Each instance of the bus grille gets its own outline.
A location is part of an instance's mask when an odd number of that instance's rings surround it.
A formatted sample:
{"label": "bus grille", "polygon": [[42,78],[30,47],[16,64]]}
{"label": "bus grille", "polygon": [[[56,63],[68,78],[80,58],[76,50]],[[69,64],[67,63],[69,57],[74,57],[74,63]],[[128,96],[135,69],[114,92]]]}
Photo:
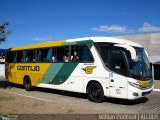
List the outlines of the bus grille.
{"label": "bus grille", "polygon": [[151,93],[152,91],[153,90],[146,92],[142,92],[142,96],[144,96]]}

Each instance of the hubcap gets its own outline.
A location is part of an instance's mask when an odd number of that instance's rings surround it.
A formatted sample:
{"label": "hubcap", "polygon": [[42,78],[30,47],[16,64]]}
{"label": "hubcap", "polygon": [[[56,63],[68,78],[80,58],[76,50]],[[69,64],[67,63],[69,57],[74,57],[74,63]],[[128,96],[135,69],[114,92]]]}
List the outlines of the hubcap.
{"label": "hubcap", "polygon": [[92,95],[94,98],[98,98],[101,94],[100,90],[97,88],[93,88],[92,91]]}
{"label": "hubcap", "polygon": [[27,79],[25,82],[25,87],[28,88],[29,86],[29,81]]}

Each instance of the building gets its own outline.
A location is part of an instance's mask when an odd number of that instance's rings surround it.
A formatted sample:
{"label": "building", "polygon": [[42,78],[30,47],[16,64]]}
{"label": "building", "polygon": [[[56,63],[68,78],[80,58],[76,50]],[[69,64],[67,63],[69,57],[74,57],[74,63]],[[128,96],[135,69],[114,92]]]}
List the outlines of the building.
{"label": "building", "polygon": [[141,34],[135,35],[121,36],[117,36],[118,38],[122,38],[137,42],[138,43],[142,45],[147,50],[149,57],[150,62],[152,66],[153,76],[155,80],[160,80],[160,33],[152,33],[148,34]]}

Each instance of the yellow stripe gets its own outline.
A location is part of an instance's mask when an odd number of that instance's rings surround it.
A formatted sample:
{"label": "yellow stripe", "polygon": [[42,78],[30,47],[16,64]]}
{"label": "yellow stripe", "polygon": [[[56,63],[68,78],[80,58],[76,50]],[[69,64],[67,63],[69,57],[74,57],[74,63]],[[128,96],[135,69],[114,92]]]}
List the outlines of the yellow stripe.
{"label": "yellow stripe", "polygon": [[[23,80],[25,75],[28,75],[30,78],[32,82],[33,87],[34,86],[37,86],[39,84],[39,80],[43,79],[43,77],[46,71],[50,65],[50,63],[20,63],[14,64],[16,63],[12,63],[10,64],[9,65],[7,71],[8,80],[11,82],[19,84],[23,84]],[[17,66],[32,66],[30,67],[34,68],[34,66],[39,66],[40,70],[39,68],[39,71],[22,70],[17,70]]]}
{"label": "yellow stripe", "polygon": [[21,50],[30,49],[41,48],[45,48],[55,46],[61,46],[67,41],[63,40],[59,40],[61,41],[49,42],[48,42],[37,44],[36,44],[25,46],[20,47],[16,48],[15,48],[10,49],[14,51],[15,50]]}

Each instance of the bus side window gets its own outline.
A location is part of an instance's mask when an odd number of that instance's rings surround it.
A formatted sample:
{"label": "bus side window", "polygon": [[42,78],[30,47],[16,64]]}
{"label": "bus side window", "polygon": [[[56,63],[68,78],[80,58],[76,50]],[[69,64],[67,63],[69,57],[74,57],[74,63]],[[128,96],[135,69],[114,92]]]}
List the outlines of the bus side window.
{"label": "bus side window", "polygon": [[41,49],[37,50],[37,52],[36,57],[37,61],[42,62],[50,62],[51,60],[52,54],[51,53],[52,49],[50,48],[44,48],[46,49]]}
{"label": "bus side window", "polygon": [[17,54],[16,62],[21,62],[19,63],[23,62],[23,51],[18,51],[16,52]]}
{"label": "bus side window", "polygon": [[14,61],[12,62],[16,62],[17,56],[17,52],[14,52]]}
{"label": "bus side window", "polygon": [[86,45],[82,45],[84,46],[79,46],[79,62],[93,62],[93,57],[89,49]]}
{"label": "bus side window", "polygon": [[52,48],[52,62],[57,62],[57,48]]}
{"label": "bus side window", "polygon": [[64,49],[64,57],[63,55],[64,62],[70,62],[71,60],[70,51],[70,47],[69,46],[65,46]]}
{"label": "bus side window", "polygon": [[49,48],[47,49],[46,50],[46,62],[51,62],[52,54],[52,50],[53,49]]}
{"label": "bus side window", "polygon": [[41,62],[45,62],[46,60],[46,53],[47,55],[46,49],[41,49]]}
{"label": "bus side window", "polygon": [[121,51],[110,51],[109,64],[109,69],[113,71],[122,75],[126,75],[127,74],[125,62],[123,55]]}
{"label": "bus side window", "polygon": [[57,47],[57,62],[64,62],[64,47]]}
{"label": "bus side window", "polygon": [[[101,55],[103,60],[106,67],[108,67],[109,64],[108,57],[109,56],[109,49],[111,48],[108,46],[105,45],[105,46],[103,45],[101,46],[101,51],[100,52],[101,52]],[[102,51],[102,52],[101,51]]]}
{"label": "bus side window", "polygon": [[78,62],[79,60],[79,46],[71,46],[71,62]]}
{"label": "bus side window", "polygon": [[26,50],[28,51],[24,51],[24,62],[35,62],[35,50]]}
{"label": "bus side window", "polygon": [[36,62],[40,62],[41,58],[40,60],[41,56],[41,50],[40,49],[36,49]]}

